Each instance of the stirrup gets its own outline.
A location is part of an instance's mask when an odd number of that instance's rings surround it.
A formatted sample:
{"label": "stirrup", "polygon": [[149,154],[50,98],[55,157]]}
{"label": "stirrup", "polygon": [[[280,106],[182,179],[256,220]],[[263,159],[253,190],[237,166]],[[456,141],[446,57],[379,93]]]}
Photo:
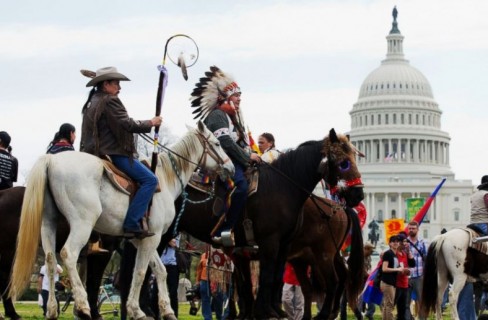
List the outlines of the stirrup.
{"label": "stirrup", "polygon": [[221,233],[222,245],[225,247],[231,247],[235,246],[234,235],[231,230],[227,231],[222,231]]}

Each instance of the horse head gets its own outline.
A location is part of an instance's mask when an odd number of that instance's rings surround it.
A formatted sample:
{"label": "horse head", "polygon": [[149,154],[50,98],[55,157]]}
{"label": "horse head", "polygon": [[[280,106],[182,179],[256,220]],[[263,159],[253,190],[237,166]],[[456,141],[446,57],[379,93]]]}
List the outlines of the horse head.
{"label": "horse head", "polygon": [[204,149],[201,157],[198,163],[198,167],[218,174],[222,180],[226,180],[228,177],[232,177],[234,175],[235,169],[231,160],[222,148],[219,140],[207,128],[202,121],[199,121],[195,132]]}
{"label": "horse head", "polygon": [[345,200],[347,207],[354,207],[360,203],[364,198],[363,185],[361,179],[361,175],[357,167],[356,159],[356,155],[362,155],[351,143],[348,136],[342,135],[337,135],[333,128],[329,131],[329,136],[325,138],[324,149],[323,153],[325,157],[321,164],[320,169],[325,181],[331,190],[331,194]]}

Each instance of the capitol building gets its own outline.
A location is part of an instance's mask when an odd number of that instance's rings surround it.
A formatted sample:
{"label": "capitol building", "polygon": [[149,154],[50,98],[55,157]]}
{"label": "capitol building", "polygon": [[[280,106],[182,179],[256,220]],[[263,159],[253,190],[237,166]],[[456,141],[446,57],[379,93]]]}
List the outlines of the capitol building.
{"label": "capitol building", "polygon": [[469,224],[470,214],[470,197],[474,189],[472,180],[456,180],[449,163],[450,143],[449,133],[442,130],[441,123],[442,112],[434,98],[433,91],[429,82],[425,76],[405,59],[404,50],[404,37],[399,30],[396,9],[394,9],[392,27],[387,37],[387,54],[381,65],[370,73],[362,83],[357,101],[350,112],[351,118],[351,129],[349,133],[353,144],[367,156],[358,159],[358,164],[365,187],[365,197],[364,201],[368,214],[368,219],[364,228],[365,239],[368,239],[368,225],[377,224],[380,232],[379,243],[385,243],[384,227],[383,222],[388,219],[396,218],[405,219],[407,215],[407,199],[416,198],[428,198],[443,177],[447,179],[437,195],[420,228],[420,236],[429,240],[441,232],[442,228],[448,229]]}

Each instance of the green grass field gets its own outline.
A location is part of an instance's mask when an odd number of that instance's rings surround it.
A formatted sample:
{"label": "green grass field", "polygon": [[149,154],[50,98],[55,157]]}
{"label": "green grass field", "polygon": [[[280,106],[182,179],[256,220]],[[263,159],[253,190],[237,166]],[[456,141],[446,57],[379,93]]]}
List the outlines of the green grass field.
{"label": "green grass field", "polygon": [[[25,319],[44,319],[42,312],[42,308],[37,305],[37,302],[17,302],[16,305],[16,309],[19,314]],[[179,320],[193,320],[202,319],[201,310],[199,310],[198,314],[194,316],[189,315],[189,309],[190,307],[188,303],[180,303],[179,308]],[[120,319],[120,315],[116,316],[110,314],[111,307],[108,305],[101,309],[110,313],[103,316],[105,320],[111,320]],[[72,305],[70,305],[66,312],[61,314],[59,318],[60,320],[64,320],[73,319],[72,310]],[[378,307],[374,319],[381,320],[381,315]],[[447,310],[444,315],[443,319],[450,319],[450,314]],[[355,319],[355,318],[350,311],[348,314],[348,319]],[[0,311],[3,315],[3,304],[0,308]],[[316,309],[314,306],[313,314],[316,314]],[[435,319],[433,315],[428,319]]]}

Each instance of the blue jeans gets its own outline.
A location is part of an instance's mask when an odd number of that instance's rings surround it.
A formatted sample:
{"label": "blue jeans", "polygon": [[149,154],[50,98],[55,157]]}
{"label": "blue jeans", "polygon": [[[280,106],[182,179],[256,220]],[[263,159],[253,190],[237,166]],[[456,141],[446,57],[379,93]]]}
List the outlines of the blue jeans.
{"label": "blue jeans", "polygon": [[474,292],[473,283],[467,282],[464,287],[459,294],[457,306],[460,319],[467,320],[476,320],[477,318],[474,303]]}
{"label": "blue jeans", "polygon": [[148,205],[152,198],[157,186],[157,178],[151,170],[142,164],[139,160],[135,159],[130,160],[128,156],[110,155],[111,158],[116,167],[128,175],[132,179],[140,184],[139,188],[129,205],[123,228],[126,230],[136,231],[141,229],[140,224],[139,224],[145,213],[148,209]]}
{"label": "blue jeans", "polygon": [[225,221],[220,228],[219,232],[216,235],[220,236],[220,232],[224,231],[228,231],[232,229],[237,221],[239,220],[240,214],[243,210],[246,203],[247,198],[248,184],[246,178],[244,174],[244,168],[240,164],[234,163],[235,169],[235,173],[233,179],[236,189],[232,195],[230,208],[229,209]]}
{"label": "blue jeans", "polygon": [[223,311],[223,308],[227,299],[227,295],[219,290],[216,294],[212,296],[210,289],[209,282],[205,280],[200,280],[200,293],[201,299],[202,315],[205,320],[212,320],[212,304],[214,309],[215,315],[217,320],[223,320],[227,318],[228,312],[228,306]]}
{"label": "blue jeans", "polygon": [[474,225],[479,228],[483,231],[485,235],[488,235],[488,224],[486,223],[475,223]]}

